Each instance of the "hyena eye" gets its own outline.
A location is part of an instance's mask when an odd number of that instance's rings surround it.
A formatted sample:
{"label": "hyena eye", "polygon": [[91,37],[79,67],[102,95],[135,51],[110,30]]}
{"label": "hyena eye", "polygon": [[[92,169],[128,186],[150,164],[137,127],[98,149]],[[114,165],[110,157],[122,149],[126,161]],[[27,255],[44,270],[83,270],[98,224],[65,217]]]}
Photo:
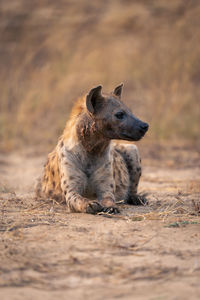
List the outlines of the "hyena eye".
{"label": "hyena eye", "polygon": [[117,112],[115,115],[116,118],[121,120],[124,119],[126,114],[123,112]]}

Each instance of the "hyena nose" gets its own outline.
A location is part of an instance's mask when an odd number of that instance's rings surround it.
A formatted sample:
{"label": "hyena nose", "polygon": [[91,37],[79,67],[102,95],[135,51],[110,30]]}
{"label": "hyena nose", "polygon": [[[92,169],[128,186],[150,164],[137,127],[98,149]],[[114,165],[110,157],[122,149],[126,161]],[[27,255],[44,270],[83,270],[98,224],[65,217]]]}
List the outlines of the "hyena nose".
{"label": "hyena nose", "polygon": [[142,130],[142,131],[146,132],[148,130],[149,126],[147,123],[143,122],[140,126],[140,127]]}

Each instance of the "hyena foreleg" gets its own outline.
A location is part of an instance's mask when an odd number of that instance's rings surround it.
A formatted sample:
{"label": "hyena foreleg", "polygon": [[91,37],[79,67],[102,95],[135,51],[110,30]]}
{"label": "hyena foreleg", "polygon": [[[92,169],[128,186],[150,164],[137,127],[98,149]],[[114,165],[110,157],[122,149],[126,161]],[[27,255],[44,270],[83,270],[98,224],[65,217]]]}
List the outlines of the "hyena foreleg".
{"label": "hyena foreleg", "polygon": [[129,186],[128,195],[126,201],[128,204],[139,205],[143,205],[147,203],[147,201],[145,197],[137,194],[137,191],[139,182],[141,175],[142,170],[141,167],[141,160],[139,152],[137,146],[132,144],[123,144],[125,145],[118,146],[119,150],[123,157],[126,163],[127,168],[129,173]]}
{"label": "hyena foreleg", "polygon": [[112,164],[110,161],[105,161],[93,174],[93,178],[91,184],[97,187],[96,188],[97,197],[99,201],[103,207],[103,211],[109,213],[114,214],[119,213],[119,209],[116,206],[114,192],[114,184]]}
{"label": "hyena foreleg", "polygon": [[94,214],[99,212],[102,211],[102,207],[100,203],[98,201],[90,200],[82,196],[84,191],[87,179],[84,173],[74,165],[70,162],[65,159],[61,161],[61,188],[64,196],[66,200],[66,203],[68,207],[71,212],[84,212]]}

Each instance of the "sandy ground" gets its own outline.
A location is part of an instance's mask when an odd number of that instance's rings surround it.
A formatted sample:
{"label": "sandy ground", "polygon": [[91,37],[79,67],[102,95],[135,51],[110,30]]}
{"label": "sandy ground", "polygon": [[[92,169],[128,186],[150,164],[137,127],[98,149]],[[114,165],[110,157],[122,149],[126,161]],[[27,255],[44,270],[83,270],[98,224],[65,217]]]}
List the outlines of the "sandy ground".
{"label": "sandy ground", "polygon": [[183,147],[163,147],[154,145],[153,147],[143,146],[143,175],[140,186],[140,193],[148,193],[149,205],[144,207],[129,206],[120,204],[121,214],[114,216],[102,215],[72,214],[66,213],[66,206],[52,201],[47,202],[35,200],[33,192],[34,180],[41,171],[46,156],[37,153],[32,149],[20,153],[0,154],[0,295],[0,299],[82,299],[148,299],[152,300],[177,299],[200,299],[200,201],[199,197],[200,189],[200,160],[198,149]]}

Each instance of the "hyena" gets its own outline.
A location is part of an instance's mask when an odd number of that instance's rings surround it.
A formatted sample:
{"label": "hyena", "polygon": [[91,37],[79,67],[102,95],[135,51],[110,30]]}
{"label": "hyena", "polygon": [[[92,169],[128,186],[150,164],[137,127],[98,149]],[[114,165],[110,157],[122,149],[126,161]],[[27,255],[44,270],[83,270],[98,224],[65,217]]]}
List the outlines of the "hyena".
{"label": "hyena", "polygon": [[44,173],[42,179],[38,182],[36,191],[37,195],[41,197],[60,198],[65,199],[68,207],[71,212],[83,212],[95,214],[102,211],[112,213],[120,212],[116,205],[116,201],[123,200],[127,203],[132,204],[141,204],[141,198],[137,193],[138,184],[141,174],[141,160],[137,147],[132,144],[123,144],[112,140],[117,140],[138,141],[143,137],[148,129],[148,124],[140,120],[133,115],[121,99],[123,83],[115,88],[113,92],[109,94],[102,94],[102,86],[98,86],[90,90],[86,97],[80,98],[73,108],[69,119],[55,149],[48,156],[48,160],[44,168]]}

